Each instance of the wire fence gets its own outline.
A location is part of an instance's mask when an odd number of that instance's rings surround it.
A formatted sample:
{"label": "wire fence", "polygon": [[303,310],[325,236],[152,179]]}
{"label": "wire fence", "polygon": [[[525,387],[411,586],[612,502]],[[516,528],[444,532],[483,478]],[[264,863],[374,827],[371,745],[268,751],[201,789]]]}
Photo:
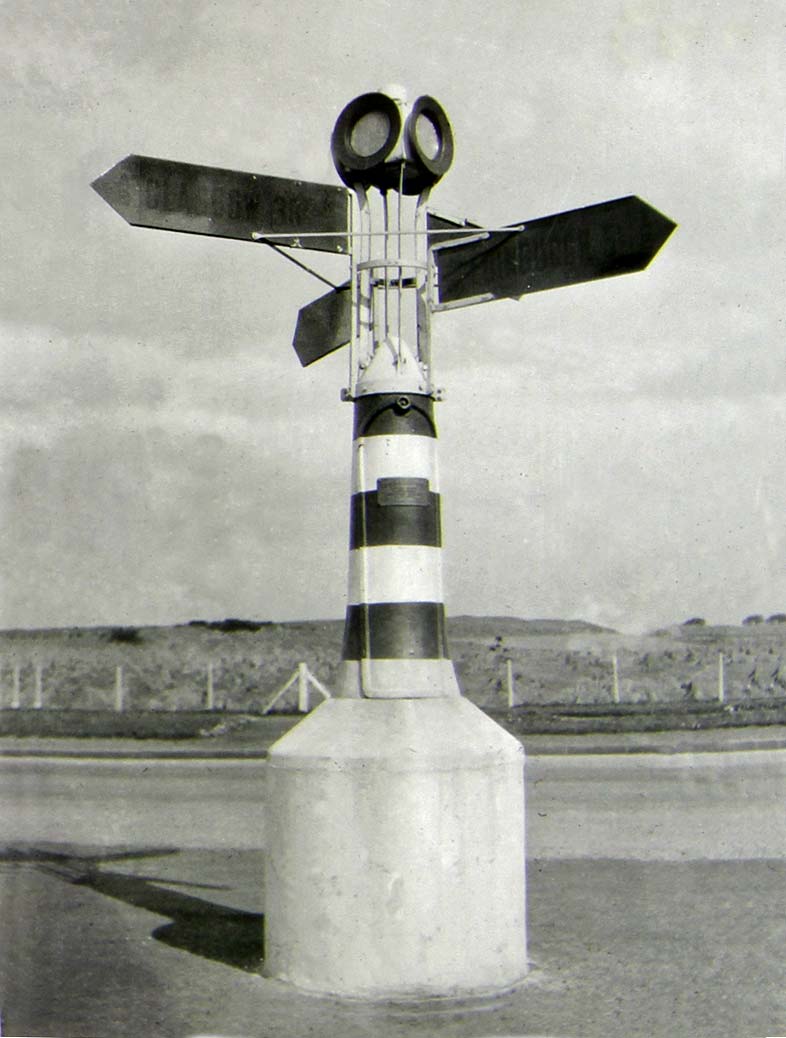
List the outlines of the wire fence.
{"label": "wire fence", "polygon": [[275,699],[279,710],[308,709],[310,703],[321,701],[319,697],[309,699],[309,691],[318,690],[322,698],[330,692],[311,672],[305,663],[298,664],[293,674],[291,665],[272,668],[251,660],[207,660],[200,664],[186,663],[163,668],[144,664],[85,661],[84,666],[73,660],[67,663],[38,661],[0,663],[0,709],[151,711],[200,711],[264,713]]}
{"label": "wire fence", "polygon": [[[517,649],[500,643],[455,653],[454,659],[461,692],[479,705],[493,708],[552,703],[589,704],[643,704],[717,700],[721,703],[786,696],[786,664],[780,653],[665,651],[659,653],[609,652]],[[280,703],[279,709],[291,709],[304,687],[293,680],[300,659],[290,653],[259,657],[223,656],[179,659],[172,654],[143,656],[129,651],[126,655],[74,653],[64,658],[0,656],[0,709],[191,711],[218,711],[263,713],[287,681],[296,689]],[[337,663],[335,656],[317,652],[309,660],[310,673],[317,674],[328,690],[334,685]]]}
{"label": "wire fence", "polygon": [[780,654],[737,652],[676,652],[670,649],[660,653],[570,651],[556,650],[533,653],[490,645],[491,661],[470,655],[456,661],[460,684],[480,705],[494,708],[553,703],[585,705],[662,704],[715,701],[722,703],[786,697],[786,665]]}

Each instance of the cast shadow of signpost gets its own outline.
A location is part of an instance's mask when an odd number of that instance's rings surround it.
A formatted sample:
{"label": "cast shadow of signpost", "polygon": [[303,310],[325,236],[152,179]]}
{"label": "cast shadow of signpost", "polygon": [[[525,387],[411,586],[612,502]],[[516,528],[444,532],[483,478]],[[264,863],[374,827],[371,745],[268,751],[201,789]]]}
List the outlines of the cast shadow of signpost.
{"label": "cast shadow of signpost", "polygon": [[145,851],[89,852],[71,845],[7,848],[0,850],[0,860],[10,863],[30,864],[71,884],[87,887],[99,893],[156,914],[169,917],[172,921],[156,928],[152,934],[154,938],[173,947],[249,972],[259,972],[264,955],[263,915],[230,907],[172,889],[177,886],[214,890],[226,889],[219,886],[179,881],[168,878],[134,876],[100,867],[107,861],[178,854],[174,849],[153,849]]}
{"label": "cast shadow of signpost", "polygon": [[89,872],[77,882],[98,892],[160,915],[169,916],[173,921],[154,930],[152,937],[173,947],[250,972],[259,971],[264,954],[263,915],[228,907],[158,885],[155,880],[102,870]]}

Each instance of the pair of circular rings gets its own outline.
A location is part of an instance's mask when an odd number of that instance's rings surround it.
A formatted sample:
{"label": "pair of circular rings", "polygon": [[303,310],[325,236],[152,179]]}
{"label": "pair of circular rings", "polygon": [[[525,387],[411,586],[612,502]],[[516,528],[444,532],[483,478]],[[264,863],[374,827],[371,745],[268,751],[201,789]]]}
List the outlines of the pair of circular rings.
{"label": "pair of circular rings", "polygon": [[403,115],[401,105],[386,94],[375,92],[362,95],[351,102],[343,109],[334,128],[331,147],[336,168],[346,183],[360,182],[384,188],[390,187],[390,166],[405,164],[410,191],[435,183],[450,167],[453,157],[453,135],[446,113],[436,100],[428,96],[420,96]]}

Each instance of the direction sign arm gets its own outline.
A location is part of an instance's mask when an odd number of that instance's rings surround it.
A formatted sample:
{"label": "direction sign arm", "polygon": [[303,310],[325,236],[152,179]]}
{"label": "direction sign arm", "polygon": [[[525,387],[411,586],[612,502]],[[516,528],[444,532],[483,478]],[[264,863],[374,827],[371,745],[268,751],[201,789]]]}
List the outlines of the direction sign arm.
{"label": "direction sign arm", "polygon": [[441,246],[431,245],[438,274],[438,307],[457,306],[498,298],[518,298],[528,293],[639,271],[647,266],[675,228],[675,223],[636,196],[625,197],[529,221],[522,227],[490,231],[484,240],[452,241]]}
{"label": "direction sign arm", "polygon": [[348,282],[339,286],[300,309],[296,326],[293,345],[302,366],[307,366],[349,343],[352,333],[351,286]]}
{"label": "direction sign arm", "polygon": [[91,185],[129,224],[172,231],[253,241],[255,236],[274,236],[278,245],[347,254],[350,193],[343,187],[197,165],[138,155],[129,155],[95,180]]}

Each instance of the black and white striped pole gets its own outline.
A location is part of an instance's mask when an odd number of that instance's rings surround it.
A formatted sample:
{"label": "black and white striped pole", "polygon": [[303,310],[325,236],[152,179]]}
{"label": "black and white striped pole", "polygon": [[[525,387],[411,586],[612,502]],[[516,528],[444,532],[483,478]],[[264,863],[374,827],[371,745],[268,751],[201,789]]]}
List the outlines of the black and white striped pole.
{"label": "black and white striped pole", "polygon": [[431,187],[449,167],[453,152],[452,133],[445,113],[434,99],[422,97],[412,107],[384,92],[359,96],[342,111],[332,135],[333,158],[341,178],[355,191],[355,233],[352,237],[353,336],[350,346],[350,386],[344,397],[353,401],[354,419],[348,603],[339,687],[339,695],[381,698],[456,695],[460,694],[447,648],[443,599],[441,522],[434,412],[435,388],[432,384],[429,333],[432,279],[429,267],[424,204]]}
{"label": "black and white striped pole", "polygon": [[455,695],[460,694],[448,652],[443,601],[441,520],[433,401],[427,394],[398,390],[358,396],[354,403],[354,422],[348,602],[338,694],[374,698]]}
{"label": "black and white striped pole", "polygon": [[270,749],[270,823],[266,884],[266,973],[304,988],[339,995],[376,998],[486,994],[515,985],[527,972],[525,897],[523,750],[520,743],[461,695],[447,647],[442,574],[442,538],[434,405],[440,395],[433,382],[429,333],[434,281],[425,212],[427,194],[451,163],[454,142],[446,115],[436,101],[424,96],[410,106],[391,92],[362,95],[343,110],[334,129],[332,151],[339,174],[355,195],[351,234],[351,322],[349,386],[344,395],[354,407],[348,594],[343,650],[336,697],[325,703]]}

